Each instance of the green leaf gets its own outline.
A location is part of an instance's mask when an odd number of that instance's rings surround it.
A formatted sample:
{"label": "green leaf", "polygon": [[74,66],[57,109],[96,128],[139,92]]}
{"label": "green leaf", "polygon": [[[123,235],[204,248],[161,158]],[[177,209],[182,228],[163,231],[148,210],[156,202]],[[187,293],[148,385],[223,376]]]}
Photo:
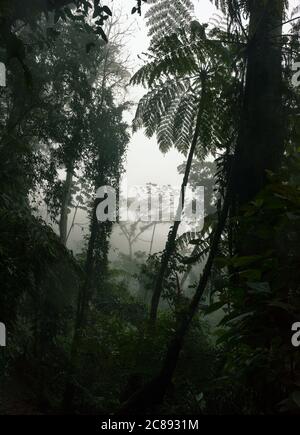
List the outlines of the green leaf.
{"label": "green leaf", "polygon": [[204,309],[205,313],[205,314],[209,314],[218,310],[222,308],[226,303],[222,301],[221,301],[214,303],[210,305],[206,308]]}
{"label": "green leaf", "polygon": [[256,282],[260,281],[262,273],[262,270],[258,269],[246,269],[248,270],[244,270],[238,274],[238,275],[248,281],[252,282]]}
{"label": "green leaf", "polygon": [[232,263],[234,267],[242,267],[250,265],[256,262],[257,261],[262,259],[262,257],[258,255],[254,256],[247,256],[235,257],[232,259]]}
{"label": "green leaf", "polygon": [[296,391],[292,393],[292,399],[296,405],[300,408],[300,391]]}
{"label": "green leaf", "polygon": [[247,286],[256,292],[261,293],[267,294],[271,293],[271,291],[270,286],[268,282],[252,282],[248,281],[247,284]]}
{"label": "green leaf", "polygon": [[101,28],[103,27],[98,27],[96,31],[97,34],[101,34],[100,35],[105,42],[107,43],[108,41],[107,37],[103,29]]}
{"label": "green leaf", "polygon": [[229,314],[222,319],[219,324],[219,325],[226,324],[233,324],[240,321],[246,319],[244,318],[250,317],[254,315],[254,312],[252,311],[250,312],[245,313],[241,314],[238,314],[234,312]]}
{"label": "green leaf", "polygon": [[74,17],[70,9],[66,7],[65,9],[64,7],[64,11],[65,15],[72,19],[74,18]]}
{"label": "green leaf", "polygon": [[56,9],[54,15],[54,23],[56,24],[59,20],[61,17],[62,19],[61,12],[59,9]]}
{"label": "green leaf", "polygon": [[105,6],[102,7],[103,13],[104,11],[107,15],[112,16],[112,13],[109,7],[105,5]]}

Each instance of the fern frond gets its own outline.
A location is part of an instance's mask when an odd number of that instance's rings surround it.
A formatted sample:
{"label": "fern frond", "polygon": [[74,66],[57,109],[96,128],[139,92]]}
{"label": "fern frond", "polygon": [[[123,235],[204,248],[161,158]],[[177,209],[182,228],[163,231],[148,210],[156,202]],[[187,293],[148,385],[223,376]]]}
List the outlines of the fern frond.
{"label": "fern frond", "polygon": [[143,126],[145,127],[147,136],[151,137],[161,124],[162,120],[174,102],[179,99],[182,94],[186,91],[185,83],[175,80],[171,80],[159,83],[146,94],[142,98],[139,103],[137,108],[135,117],[133,121],[133,130],[135,131]]}
{"label": "fern frond", "polygon": [[178,27],[188,27],[194,16],[194,6],[192,0],[174,0],[170,2],[169,0],[148,0],[148,4],[151,5],[145,16],[149,31],[148,33],[151,38],[151,45],[158,42],[161,39],[169,34],[173,33]]}
{"label": "fern frond", "polygon": [[[194,21],[189,28],[182,27],[152,44],[148,53],[148,62],[132,77],[131,84],[142,84],[150,88],[147,94],[140,100],[133,123],[134,131],[144,125],[148,137],[156,133],[160,149],[165,152],[174,146],[185,155],[188,150],[195,130],[196,116],[199,106],[200,94],[203,107],[196,151],[197,157],[202,159],[210,153],[214,154],[215,150],[222,147],[227,138],[227,124],[231,116],[225,90],[228,84],[233,80],[232,67],[232,57],[228,47],[222,42],[211,37],[211,32],[206,35],[204,26]],[[205,77],[205,92],[202,96],[203,77]]]}

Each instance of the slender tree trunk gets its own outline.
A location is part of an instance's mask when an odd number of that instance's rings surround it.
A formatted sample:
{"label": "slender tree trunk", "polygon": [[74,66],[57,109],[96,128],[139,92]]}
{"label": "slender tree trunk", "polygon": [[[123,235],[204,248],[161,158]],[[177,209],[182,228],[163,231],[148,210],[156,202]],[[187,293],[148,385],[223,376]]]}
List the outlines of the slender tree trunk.
{"label": "slender tree trunk", "polygon": [[75,225],[75,221],[79,205],[79,203],[77,203],[77,205],[75,207],[74,213],[73,215],[72,222],[69,229],[66,239],[66,243],[67,243],[71,233]]}
{"label": "slender tree trunk", "polygon": [[129,241],[129,255],[131,262],[133,259],[133,247],[131,241]]}
{"label": "slender tree trunk", "polygon": [[157,224],[155,223],[153,227],[153,229],[151,239],[149,251],[149,255],[151,255],[153,246],[154,238],[156,227]]}
{"label": "slender tree trunk", "polygon": [[[62,404],[62,408],[66,413],[71,411],[75,394],[75,385],[74,380],[76,373],[76,365],[78,357],[78,352],[80,348],[80,342],[82,333],[86,320],[88,303],[90,299],[94,265],[94,251],[97,234],[98,224],[96,212],[99,200],[95,200],[93,206],[90,229],[91,229],[85,266],[85,279],[78,293],[77,306],[75,321],[74,333],[71,346],[70,358],[70,362],[68,370],[66,384],[63,396]],[[100,110],[102,110],[104,99],[104,92],[106,84],[106,71],[109,55],[108,49],[105,56],[103,76],[101,87],[101,93]],[[110,27],[108,34],[109,35],[112,27]]]}
{"label": "slender tree trunk", "polygon": [[59,227],[60,239],[63,245],[66,245],[67,239],[68,216],[68,209],[70,205],[71,201],[71,192],[73,176],[73,167],[71,164],[71,166],[67,168],[66,178],[64,183],[63,190],[63,194],[61,207],[60,214]]}
{"label": "slender tree trunk", "polygon": [[86,323],[87,310],[89,299],[90,301],[94,264],[94,251],[97,234],[98,224],[96,212],[98,201],[95,201],[93,207],[91,221],[91,230],[85,264],[85,271],[84,280],[78,294],[75,322],[74,333],[71,346],[70,359],[70,364],[68,370],[66,385],[63,397],[62,407],[65,412],[69,412],[71,411],[75,393],[75,385],[74,378],[76,374],[76,370],[78,355],[78,351],[80,347],[80,343],[83,329]]}
{"label": "slender tree trunk", "polygon": [[[170,232],[166,244],[162,257],[160,267],[156,280],[151,302],[150,315],[150,323],[155,324],[160,299],[163,286],[163,282],[171,255],[174,251],[176,238],[179,226],[180,225],[179,216],[176,216],[176,219]],[[203,109],[203,102],[205,91],[205,80],[203,77],[202,84],[202,89],[198,111],[196,121],[195,129],[187,161],[184,175],[181,187],[181,194],[180,203],[177,210],[183,210],[184,206],[184,192],[187,185],[192,163],[196,148],[199,135]]]}
{"label": "slender tree trunk", "polygon": [[161,371],[157,376],[144,387],[135,393],[119,410],[118,414],[125,414],[139,412],[144,412],[148,410],[154,410],[155,406],[160,405],[163,401],[165,395],[172,380],[178,361],[180,353],[182,349],[185,337],[198,307],[207,285],[222,233],[224,229],[231,201],[232,193],[232,187],[233,177],[231,175],[221,214],[216,229],[215,229],[210,251],[202,274],[194,296],[174,335],[169,345]]}

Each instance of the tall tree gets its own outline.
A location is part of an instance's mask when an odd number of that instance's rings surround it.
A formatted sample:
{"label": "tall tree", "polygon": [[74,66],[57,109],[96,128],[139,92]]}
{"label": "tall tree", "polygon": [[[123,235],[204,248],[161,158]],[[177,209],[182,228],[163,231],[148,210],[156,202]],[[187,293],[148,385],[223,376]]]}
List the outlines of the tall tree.
{"label": "tall tree", "polygon": [[260,191],[267,181],[267,171],[277,171],[280,165],[284,149],[284,130],[285,126],[283,106],[282,59],[282,26],[285,2],[281,0],[263,2],[259,1],[253,1],[247,2],[247,11],[249,15],[249,23],[248,42],[246,50],[247,62],[247,71],[245,83],[244,100],[241,118],[240,132],[238,140],[240,144],[239,158],[237,170],[237,183],[238,189],[237,193],[239,200],[242,204],[250,200]]}
{"label": "tall tree", "polygon": [[[91,113],[89,124],[89,134],[92,145],[87,152],[87,163],[85,167],[85,174],[91,180],[94,191],[99,187],[109,185],[117,190],[121,174],[123,170],[123,161],[127,143],[129,139],[127,132],[127,125],[122,119],[123,113],[127,105],[115,106],[111,91],[101,88],[102,92],[94,94],[92,106],[94,110]],[[90,230],[84,268],[85,275],[78,294],[77,305],[68,371],[63,400],[63,409],[70,411],[75,394],[75,380],[77,373],[79,355],[82,335],[88,318],[88,308],[94,294],[95,289],[99,287],[99,280],[105,280],[109,242],[109,237],[112,227],[112,221],[98,222],[96,211],[101,199],[94,199],[90,207]]]}
{"label": "tall tree", "polygon": [[[181,188],[181,194],[179,210],[184,208],[184,194],[188,181],[194,156],[205,157],[209,152],[214,153],[217,147],[226,147],[230,142],[233,129],[228,130],[228,103],[226,94],[230,85],[232,66],[228,63],[229,53],[221,40],[215,37],[215,29],[206,36],[205,27],[195,20],[188,24],[186,16],[178,15],[174,10],[173,3],[170,7],[170,23],[166,20],[166,28],[172,33],[158,40],[156,23],[160,23],[164,14],[157,5],[153,6],[151,28],[155,30],[149,52],[149,62],[134,75],[132,83],[147,83],[151,90],[140,100],[134,123],[135,128],[145,125],[148,137],[156,132],[160,149],[165,152],[173,145],[182,152],[188,156]],[[150,315],[151,323],[155,322],[165,276],[170,258],[174,251],[180,220],[178,216],[169,233],[165,249],[162,256],[161,264],[154,287],[151,305]],[[163,1],[161,6],[164,10],[167,2]],[[176,28],[176,21],[178,26],[183,22],[182,27]],[[151,10],[147,13],[151,16]]]}

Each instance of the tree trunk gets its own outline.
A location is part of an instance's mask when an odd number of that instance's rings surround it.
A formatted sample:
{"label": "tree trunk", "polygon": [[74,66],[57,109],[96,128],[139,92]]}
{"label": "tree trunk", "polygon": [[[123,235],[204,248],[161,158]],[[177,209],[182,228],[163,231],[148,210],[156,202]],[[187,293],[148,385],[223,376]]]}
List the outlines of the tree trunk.
{"label": "tree trunk", "polygon": [[67,238],[68,216],[68,209],[70,205],[71,201],[71,192],[73,176],[73,169],[72,164],[71,166],[67,168],[66,178],[64,183],[63,190],[63,195],[62,199],[60,215],[59,226],[60,239],[63,245],[66,246]]}
{"label": "tree trunk", "polygon": [[284,126],[282,100],[282,70],[281,65],[282,57],[281,38],[282,32],[283,0],[254,0],[250,2],[249,40],[247,58],[247,68],[243,108],[242,111],[240,132],[238,140],[241,146],[237,171],[237,194],[240,205],[246,203],[256,195],[266,183],[266,170],[275,171],[279,167],[283,153],[284,135]]}
{"label": "tree trunk", "polygon": [[155,223],[153,227],[153,229],[151,239],[149,251],[149,255],[153,254],[152,253],[152,250],[153,246],[154,238],[156,227],[157,224]]}
{"label": "tree trunk", "polygon": [[76,374],[76,370],[78,355],[78,351],[80,347],[81,335],[86,322],[87,310],[89,299],[90,301],[93,275],[94,261],[94,251],[97,234],[98,223],[96,213],[98,201],[95,201],[93,207],[91,221],[91,231],[88,245],[88,249],[85,264],[85,279],[79,291],[78,295],[75,322],[74,333],[71,346],[70,359],[70,364],[68,370],[66,385],[63,397],[62,409],[66,412],[71,412],[73,401],[75,393],[74,378]]}
{"label": "tree trunk", "polygon": [[124,414],[140,412],[153,411],[156,407],[162,403],[173,377],[183,345],[185,337],[198,307],[207,285],[210,275],[214,259],[217,253],[218,247],[222,233],[224,229],[231,201],[232,193],[232,175],[230,175],[230,179],[221,214],[216,228],[214,234],[209,255],[194,296],[186,312],[178,326],[173,338],[170,342],[162,368],[159,374],[144,387],[135,393],[120,409],[118,414]]}

